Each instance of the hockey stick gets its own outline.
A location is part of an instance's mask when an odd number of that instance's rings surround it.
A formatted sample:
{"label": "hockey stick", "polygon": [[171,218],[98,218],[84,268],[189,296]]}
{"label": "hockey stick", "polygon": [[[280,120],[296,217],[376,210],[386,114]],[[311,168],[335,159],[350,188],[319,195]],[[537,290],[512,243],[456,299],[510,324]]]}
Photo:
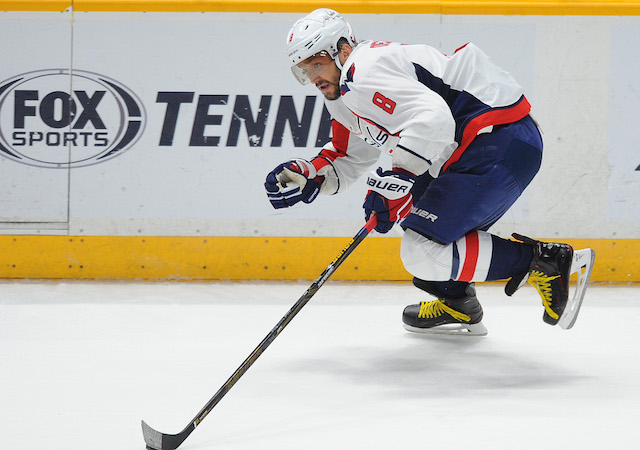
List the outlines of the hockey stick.
{"label": "hockey stick", "polygon": [[155,430],[142,421],[142,430],[147,449],[154,450],[173,450],[179,447],[194,430],[252,365],[315,294],[325,282],[375,227],[377,223],[377,217],[373,214],[361,230],[357,233],[347,247],[327,267],[276,325],[207,403],[179,434],[165,434]]}

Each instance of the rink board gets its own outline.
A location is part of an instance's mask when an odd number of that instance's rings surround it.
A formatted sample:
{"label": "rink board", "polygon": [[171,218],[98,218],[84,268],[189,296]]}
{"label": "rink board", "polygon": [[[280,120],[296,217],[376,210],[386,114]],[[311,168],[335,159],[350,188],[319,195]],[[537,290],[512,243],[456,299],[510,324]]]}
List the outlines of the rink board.
{"label": "rink board", "polygon": [[[338,198],[319,198],[314,204],[277,212],[271,208],[261,187],[267,171],[289,157],[313,157],[324,136],[322,98],[311,88],[297,86],[290,77],[282,52],[283,34],[299,15],[318,6],[316,2],[198,1],[4,1],[0,6],[0,36],[5,44],[0,79],[0,144],[23,145],[27,134],[11,124],[14,112],[20,110],[23,123],[31,123],[40,109],[30,93],[39,92],[38,102],[55,95],[48,105],[60,105],[60,93],[72,81],[85,96],[75,100],[78,106],[108,81],[113,116],[120,105],[137,104],[142,133],[124,151],[93,156],[95,160],[73,166],[47,160],[47,154],[32,152],[30,165],[9,147],[0,155],[0,278],[314,279],[362,225],[362,200],[366,189],[360,184]],[[467,40],[477,43],[522,83],[545,136],[545,156],[540,174],[508,214],[491,230],[504,238],[515,232],[596,249],[598,261],[593,274],[594,281],[640,282],[640,171],[633,120],[640,115],[635,79],[640,63],[628,55],[640,46],[640,1],[517,2],[505,1],[422,1],[378,2],[363,9],[363,2],[337,1],[325,5],[345,13],[362,38],[428,42],[448,53]],[[334,276],[339,279],[409,280],[399,260],[399,235],[369,237]],[[48,146],[92,136],[99,145],[105,135],[69,127],[48,132]],[[244,123],[264,107],[269,110],[258,140]],[[132,117],[114,117],[96,110],[107,125],[134,126]],[[15,85],[22,91],[21,109],[12,105]],[[304,114],[309,118],[301,120],[302,135],[291,122]],[[86,115],[86,123],[97,125],[97,116]],[[243,125],[237,125],[238,112],[250,111],[242,117]]]}
{"label": "rink board", "polygon": [[[317,278],[351,240],[345,238],[271,237],[136,237],[52,236],[0,236],[0,247],[4,249],[0,256],[0,278],[43,278],[60,279],[71,278],[205,280],[241,280],[246,279],[305,280]],[[368,237],[333,275],[333,279],[344,280],[387,281],[406,281],[412,278],[404,269],[400,260],[400,239]],[[576,248],[593,248],[596,252],[596,264],[591,277],[593,282],[637,283],[640,278],[640,240],[624,240],[570,239],[566,241]]]}

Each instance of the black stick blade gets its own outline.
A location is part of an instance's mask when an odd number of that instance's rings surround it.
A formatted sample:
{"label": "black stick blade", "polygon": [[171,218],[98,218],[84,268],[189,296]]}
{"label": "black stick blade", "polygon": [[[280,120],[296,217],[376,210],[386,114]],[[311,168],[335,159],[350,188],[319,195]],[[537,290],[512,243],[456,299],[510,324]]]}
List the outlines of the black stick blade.
{"label": "black stick blade", "polygon": [[164,434],[152,428],[143,421],[141,421],[143,436],[148,450],[173,450],[177,449],[195,427],[192,426],[188,427],[180,433],[175,435]]}

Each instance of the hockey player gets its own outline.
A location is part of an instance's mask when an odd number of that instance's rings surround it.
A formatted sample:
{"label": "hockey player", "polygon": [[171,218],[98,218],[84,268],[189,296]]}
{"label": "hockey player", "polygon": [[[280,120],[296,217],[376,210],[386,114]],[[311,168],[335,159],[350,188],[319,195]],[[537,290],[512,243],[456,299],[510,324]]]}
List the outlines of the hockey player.
{"label": "hockey player", "polygon": [[[310,203],[320,194],[339,194],[372,168],[383,151],[392,155],[392,169],[372,171],[366,180],[370,188],[363,205],[367,220],[373,212],[378,216],[377,232],[386,233],[399,221],[404,231],[401,243],[401,258],[407,271],[414,276],[414,285],[436,298],[406,307],[403,313],[404,327],[413,332],[486,335],[482,322],[483,310],[476,296],[474,282],[509,279],[504,290],[509,297],[526,282],[535,286],[542,297],[544,322],[570,329],[576,320],[592,268],[595,253],[591,249],[575,251],[567,244],[542,242],[513,234],[517,241],[504,239],[486,232],[518,198],[540,169],[543,143],[535,121],[529,116],[530,105],[514,77],[496,66],[479,48],[469,42],[449,57],[427,45],[407,45],[377,41],[357,41],[350,25],[335,10],[318,9],[295,23],[287,36],[286,46],[294,77],[302,84],[312,83],[322,92],[332,119],[332,138],[312,161],[294,159],[279,165],[266,177],[265,188],[273,208],[286,208],[301,202]],[[569,275],[578,270],[579,281],[571,299],[569,295]]]}

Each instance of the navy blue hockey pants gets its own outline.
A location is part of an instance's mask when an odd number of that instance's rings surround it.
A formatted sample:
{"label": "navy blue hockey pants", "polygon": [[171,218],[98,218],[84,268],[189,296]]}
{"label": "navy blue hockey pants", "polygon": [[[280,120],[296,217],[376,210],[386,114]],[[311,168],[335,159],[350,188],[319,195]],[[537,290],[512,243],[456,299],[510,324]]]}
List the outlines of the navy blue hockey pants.
{"label": "navy blue hockey pants", "polygon": [[533,179],[540,167],[542,156],[542,139],[536,124],[531,117],[527,116],[519,121],[511,124],[494,127],[493,132],[478,135],[464,152],[459,160],[451,165],[435,179],[427,173],[418,178],[412,190],[414,206],[414,211],[421,210],[435,215],[438,220],[433,220],[424,212],[420,215],[412,213],[402,223],[403,228],[410,228],[427,237],[443,244],[450,244],[473,230],[486,230],[505,214]]}

